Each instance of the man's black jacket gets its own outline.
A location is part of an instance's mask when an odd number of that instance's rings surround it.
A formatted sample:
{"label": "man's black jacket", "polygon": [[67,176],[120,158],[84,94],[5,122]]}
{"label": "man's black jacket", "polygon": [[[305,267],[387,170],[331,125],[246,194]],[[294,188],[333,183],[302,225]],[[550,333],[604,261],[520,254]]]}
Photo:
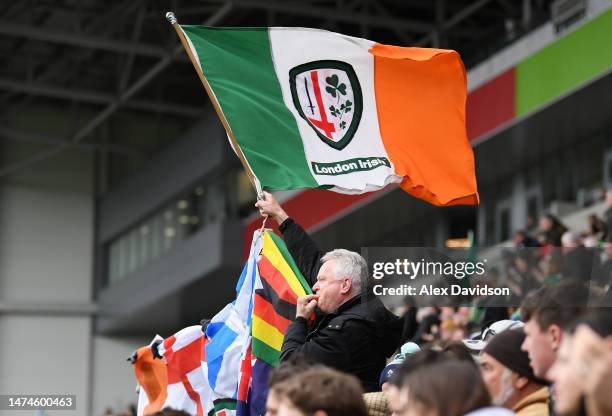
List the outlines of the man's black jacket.
{"label": "man's black jacket", "polygon": [[[354,375],[359,378],[366,392],[379,390],[379,376],[386,363],[386,359],[399,347],[402,329],[402,323],[400,319],[387,310],[379,299],[373,296],[368,297],[367,302],[362,301],[364,297],[358,296],[346,302],[334,313],[325,315],[309,329],[307,319],[297,318],[287,329],[281,351],[281,361],[288,359],[293,353],[302,353],[314,360],[323,364]],[[286,244],[298,267],[310,285],[314,286],[321,265],[320,260],[323,254],[317,245],[303,229],[290,218],[279,226]]]}

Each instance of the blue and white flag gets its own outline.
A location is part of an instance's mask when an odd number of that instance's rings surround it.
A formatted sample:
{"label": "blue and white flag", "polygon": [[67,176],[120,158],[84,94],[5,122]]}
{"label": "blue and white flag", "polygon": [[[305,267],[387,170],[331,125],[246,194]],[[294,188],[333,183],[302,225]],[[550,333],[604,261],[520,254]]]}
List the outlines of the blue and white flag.
{"label": "blue and white flag", "polygon": [[236,299],[225,307],[211,320],[206,329],[206,336],[210,339],[205,347],[206,359],[208,370],[208,378],[213,394],[214,408],[216,414],[222,408],[227,411],[235,410],[240,374],[241,362],[251,342],[250,329],[255,284],[258,278],[257,260],[260,254],[263,239],[259,237],[259,230],[254,234],[249,256],[236,287]]}

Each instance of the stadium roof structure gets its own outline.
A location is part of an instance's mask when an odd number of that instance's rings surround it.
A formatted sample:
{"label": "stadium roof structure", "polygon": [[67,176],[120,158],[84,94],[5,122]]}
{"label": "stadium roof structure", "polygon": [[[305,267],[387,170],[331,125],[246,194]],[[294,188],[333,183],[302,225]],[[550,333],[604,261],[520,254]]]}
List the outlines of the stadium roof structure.
{"label": "stadium roof structure", "polygon": [[[166,146],[201,117],[209,102],[191,65],[164,14],[171,9],[182,23],[221,26],[297,26],[322,28],[389,44],[438,47],[458,50],[469,68],[549,19],[552,0],[469,0],[376,0],[239,0],[175,1],[27,0],[12,3],[0,11],[0,147],[22,146],[19,152],[5,152],[0,161],[0,179],[70,149],[103,153],[116,160],[143,161]],[[157,137],[142,138],[100,133],[110,120],[120,123],[136,117],[156,123],[173,122],[173,128],[160,131]],[[72,123],[56,133],[45,125],[27,122],[27,115],[42,108],[71,114]]]}

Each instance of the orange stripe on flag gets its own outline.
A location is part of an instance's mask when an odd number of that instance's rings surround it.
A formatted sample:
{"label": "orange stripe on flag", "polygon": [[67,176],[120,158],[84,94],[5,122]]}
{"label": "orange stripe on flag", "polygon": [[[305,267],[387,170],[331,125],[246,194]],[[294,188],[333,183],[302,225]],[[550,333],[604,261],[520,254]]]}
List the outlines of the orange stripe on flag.
{"label": "orange stripe on flag", "polygon": [[297,303],[297,296],[279,270],[275,268],[265,256],[262,256],[258,263],[261,278],[266,280],[273,289],[277,293],[278,297],[288,302],[295,304]]}
{"label": "orange stripe on flag", "polygon": [[374,77],[379,125],[384,145],[398,175],[406,177],[400,186],[409,193],[437,205],[477,204],[479,200],[475,175],[473,153],[468,141],[465,124],[466,82],[465,69],[458,54],[454,51],[436,49],[406,48],[377,44],[369,50],[374,56]]}

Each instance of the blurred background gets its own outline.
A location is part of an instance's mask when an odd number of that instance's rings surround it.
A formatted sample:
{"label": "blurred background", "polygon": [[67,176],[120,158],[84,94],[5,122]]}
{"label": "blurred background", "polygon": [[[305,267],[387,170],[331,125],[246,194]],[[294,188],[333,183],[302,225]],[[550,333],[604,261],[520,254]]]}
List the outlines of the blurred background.
{"label": "blurred background", "polygon": [[395,187],[364,195],[347,196],[314,190],[275,193],[291,216],[303,225],[325,249],[340,247],[358,250],[366,246],[467,246],[474,238],[478,246],[529,245],[524,236],[550,238],[556,225],[540,216],[550,213],[581,240],[593,235],[596,246],[607,242],[604,229],[612,196],[604,191],[612,185],[612,0],[335,0],[133,1],[85,0],[27,0],[3,3],[0,13],[0,394],[77,394],[77,415],[122,414],[137,400],[131,366],[125,360],[135,348],[147,344],[157,332],[163,337],[212,315],[230,300],[253,230],[262,224],[253,206],[256,198],[192,66],[164,14],[173,10],[180,23],[219,26],[297,26],[321,28],[395,45],[449,48],[459,51],[468,71],[467,128],[475,153],[481,204],[477,207],[437,208],[411,197]]}

